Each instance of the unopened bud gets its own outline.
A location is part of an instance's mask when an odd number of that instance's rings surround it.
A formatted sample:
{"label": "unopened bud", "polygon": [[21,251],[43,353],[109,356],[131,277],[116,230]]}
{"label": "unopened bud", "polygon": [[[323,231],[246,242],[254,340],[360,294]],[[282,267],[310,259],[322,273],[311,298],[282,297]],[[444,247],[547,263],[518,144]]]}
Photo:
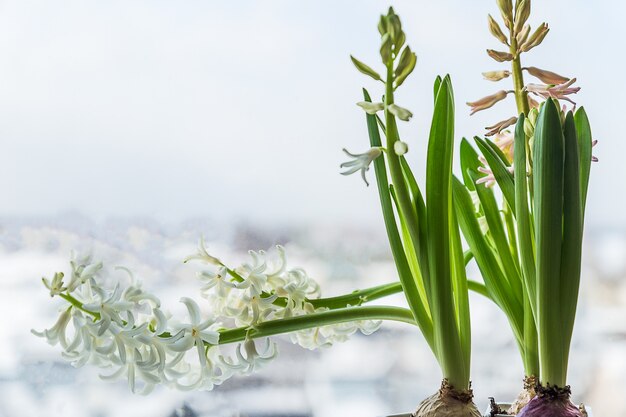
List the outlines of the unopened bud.
{"label": "unopened bud", "polygon": [[388,23],[389,21],[388,29],[393,41],[398,40],[402,32],[401,22],[398,16],[394,13],[391,7],[388,16]]}
{"label": "unopened bud", "polygon": [[526,67],[522,69],[524,69],[531,75],[537,78],[546,84],[550,84],[555,85],[566,83],[569,79],[553,72],[537,68],[538,67]]}
{"label": "unopened bud", "polygon": [[531,29],[530,25],[526,24],[522,29],[516,36],[517,45],[521,45],[525,43],[527,40]]}
{"label": "unopened bud", "polygon": [[477,112],[483,110],[490,108],[498,102],[506,98],[509,92],[501,90],[491,95],[480,99],[474,102],[467,102],[466,104],[471,107],[471,111],[470,116]]}
{"label": "unopened bud", "polygon": [[488,17],[489,29],[492,35],[503,43],[503,44],[508,45],[508,40],[506,36],[502,31],[500,27],[493,17],[489,14]]}
{"label": "unopened bud", "polygon": [[391,104],[387,107],[388,111],[399,119],[404,121],[408,121],[413,115],[410,111],[395,104]]}
{"label": "unopened bud", "polygon": [[521,0],[517,6],[515,11],[514,30],[514,34],[517,35],[521,31],[523,26],[529,18],[531,9],[531,0]]}
{"label": "unopened bud", "polygon": [[510,53],[506,52],[502,52],[489,49],[488,48],[487,52],[490,57],[498,62],[512,61],[515,57]]}
{"label": "unopened bud", "polygon": [[401,55],[400,60],[397,67],[395,71],[395,83],[396,88],[402,84],[407,77],[411,74],[415,67],[417,59],[416,55],[411,50],[408,45],[403,51]]}
{"label": "unopened bud", "polygon": [[516,117],[511,117],[511,118],[501,121],[491,126],[485,127],[488,131],[485,136],[493,136],[500,133],[501,132],[508,127],[512,126],[516,123],[518,118]]}
{"label": "unopened bud", "polygon": [[533,124],[529,119],[525,119],[524,122],[524,130],[526,137],[531,137],[535,134],[534,133],[535,128]]}
{"label": "unopened bud", "polygon": [[394,144],[394,151],[396,155],[401,156],[407,153],[408,151],[408,146],[405,142],[401,141],[396,141]]}
{"label": "unopened bud", "polygon": [[382,81],[381,77],[380,76],[377,72],[367,65],[358,60],[351,55],[350,57],[352,61],[355,66],[360,72],[369,76],[376,80],[378,80]]}
{"label": "unopened bud", "polygon": [[406,34],[402,31],[399,35],[397,35],[395,40],[394,43],[394,54],[397,56],[405,42],[406,38]]}
{"label": "unopened bud", "polygon": [[511,72],[507,70],[502,70],[498,71],[494,71],[484,72],[482,74],[485,80],[494,81],[499,81],[510,76]]}
{"label": "unopened bud", "polygon": [[392,50],[392,39],[389,33],[387,33],[383,35],[380,50],[380,54],[384,64],[388,64],[391,60]]}
{"label": "unopened bud", "polygon": [[539,103],[538,101],[537,101],[529,95],[527,97],[530,109],[538,109],[540,104]]}
{"label": "unopened bud", "polygon": [[511,23],[513,20],[513,6],[511,0],[497,0],[498,6],[504,21],[507,28],[511,29]]}
{"label": "unopened bud", "polygon": [[547,24],[543,22],[543,24],[539,26],[526,42],[518,48],[522,52],[527,52],[541,43],[549,32],[549,28]]}

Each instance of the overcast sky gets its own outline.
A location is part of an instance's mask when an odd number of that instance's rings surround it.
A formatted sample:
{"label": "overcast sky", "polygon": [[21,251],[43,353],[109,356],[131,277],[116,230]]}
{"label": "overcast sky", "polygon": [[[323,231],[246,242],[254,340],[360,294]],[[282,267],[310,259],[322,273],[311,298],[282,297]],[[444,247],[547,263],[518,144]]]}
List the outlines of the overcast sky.
{"label": "overcast sky", "polygon": [[[151,216],[168,222],[201,215],[222,221],[244,218],[250,221],[290,222],[345,221],[366,225],[381,223],[375,187],[366,188],[358,176],[340,177],[339,165],[344,159],[341,147],[360,152],[368,148],[363,113],[355,106],[365,85],[378,97],[382,87],[356,72],[349,61],[350,53],[379,68],[377,20],[389,3],[378,1],[49,1],[0,1],[0,215],[50,216],[73,210],[97,219],[112,216]],[[626,85],[622,82],[625,3],[612,1],[535,0],[531,24],[547,21],[552,29],[542,46],[525,55],[524,63],[577,77],[582,90],[576,100],[587,108],[598,145],[595,151],[601,162],[593,166],[588,208],[588,225],[626,227],[625,192],[626,167],[620,162],[626,146],[621,130]],[[514,114],[513,99],[490,111],[470,117],[465,103],[506,87],[483,81],[480,72],[505,67],[488,58],[484,49],[500,46],[488,33],[486,14],[498,15],[494,0],[393,1],[404,23],[408,42],[418,54],[418,66],[399,91],[397,103],[412,110],[416,117],[401,127],[404,140],[410,144],[409,158],[419,173],[424,170],[424,150],[432,109],[432,82],[436,74],[451,73],[456,97],[457,138],[483,133],[482,127]]]}

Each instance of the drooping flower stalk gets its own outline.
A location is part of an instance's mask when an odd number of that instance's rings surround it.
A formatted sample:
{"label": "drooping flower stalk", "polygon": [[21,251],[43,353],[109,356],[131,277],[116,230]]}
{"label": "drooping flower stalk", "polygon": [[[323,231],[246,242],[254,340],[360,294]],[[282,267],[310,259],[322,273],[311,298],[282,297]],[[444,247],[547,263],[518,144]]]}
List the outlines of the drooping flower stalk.
{"label": "drooping flower stalk", "polygon": [[[189,319],[181,323],[162,310],[160,300],[153,294],[145,291],[130,273],[130,284],[123,286],[119,280],[112,290],[104,284],[106,271],[102,262],[95,262],[89,257],[77,257],[71,260],[70,280],[64,285],[64,274],[57,272],[51,281],[42,280],[53,296],[58,296],[67,302],[54,326],[48,330],[33,333],[62,348],[64,357],[77,367],[92,363],[100,367],[114,369],[101,377],[106,380],[126,377],[131,391],[148,394],[158,383],[183,390],[210,389],[237,374],[248,374],[277,356],[277,347],[271,336],[289,333],[293,342],[307,349],[314,349],[345,341],[357,330],[367,335],[377,330],[382,320],[393,320],[414,324],[411,312],[402,308],[381,306],[367,307],[362,304],[402,291],[399,283],[387,284],[331,298],[320,298],[319,286],[303,269],[287,267],[284,249],[278,246],[276,259],[269,258],[263,251],[250,252],[252,260],[233,270],[210,254],[201,239],[198,252],[186,259],[200,261],[212,267],[197,274],[202,286],[201,293],[210,306],[210,315],[204,317],[199,306],[192,298],[183,297],[181,301],[187,308]],[[237,342],[233,357],[219,347]],[[256,340],[266,338],[266,348],[260,348]]]}

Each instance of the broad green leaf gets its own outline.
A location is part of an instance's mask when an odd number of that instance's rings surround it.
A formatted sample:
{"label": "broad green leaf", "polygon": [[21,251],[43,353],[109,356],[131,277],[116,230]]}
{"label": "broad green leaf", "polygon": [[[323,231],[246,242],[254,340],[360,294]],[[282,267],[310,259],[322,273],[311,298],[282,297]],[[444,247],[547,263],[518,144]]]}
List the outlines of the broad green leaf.
{"label": "broad green leaf", "polygon": [[[430,308],[428,300],[431,296],[426,292],[430,290],[424,284],[420,262],[422,261],[414,245],[409,232],[406,221],[400,210],[398,200],[393,185],[390,185],[389,190],[394,204],[400,220],[401,235],[404,247],[405,253],[419,293],[421,302],[423,304],[427,314],[430,314]],[[421,245],[420,248],[424,247],[426,245]]]}
{"label": "broad green leaf", "polygon": [[450,215],[451,248],[452,284],[456,315],[457,325],[459,332],[460,345],[465,367],[467,373],[466,378],[469,380],[470,359],[471,355],[471,331],[469,301],[468,286],[463,251],[460,234],[455,212],[451,206]]}
{"label": "broad green leaf", "polygon": [[476,142],[494,175],[496,181],[502,192],[507,203],[515,215],[515,195],[513,175],[507,170],[507,167],[500,157],[491,147],[488,143],[479,137],[475,137]]}
{"label": "broad green leaf", "polygon": [[587,115],[583,107],[577,110],[574,117],[578,141],[580,162],[580,184],[583,215],[584,216],[591,165],[592,155],[592,133]]}
{"label": "broad green leaf", "polygon": [[433,90],[434,96],[434,97],[435,102],[440,88],[441,86],[442,80],[440,76],[438,76],[435,78]]}
{"label": "broad green leaf", "polygon": [[[489,228],[489,232],[495,245],[496,252],[504,271],[507,280],[513,292],[521,304],[522,301],[522,282],[515,262],[511,254],[502,219],[498,205],[492,190],[480,184],[476,189]],[[474,182],[479,178],[477,173],[469,173]]]}
{"label": "broad green leaf", "polygon": [[569,111],[565,119],[564,134],[565,156],[564,164],[563,207],[563,239],[561,253],[561,317],[563,340],[564,366],[567,370],[567,360],[574,323],[580,282],[583,229],[581,190],[580,189],[580,160],[578,151],[579,147],[573,114]]}
{"label": "broad green leaf", "polygon": [[526,137],[524,129],[525,115],[522,113],[518,119],[515,129],[514,150],[515,188],[515,197],[516,217],[518,244],[521,267],[525,285],[525,288],[529,295],[529,300],[532,310],[536,312],[536,277],[534,247],[532,240],[530,214],[528,203],[528,185],[526,147]]}
{"label": "broad green leaf", "polygon": [[468,190],[458,179],[454,178],[453,183],[454,203],[459,224],[468,245],[473,254],[491,299],[501,308],[511,323],[516,339],[523,342],[523,310],[522,305],[512,291],[497,260],[496,256],[485,240],[473,211],[473,204]]}
{"label": "broad green leaf", "polygon": [[400,157],[400,161],[405,179],[409,187],[411,194],[412,201],[414,206],[419,230],[419,240],[424,243],[419,245],[418,252],[418,257],[420,265],[423,271],[428,274],[427,268],[428,264],[427,245],[426,243],[428,238],[426,223],[426,207],[420,190],[412,171],[404,157]]}
{"label": "broad green leaf", "polygon": [[535,130],[533,150],[533,165],[537,286],[537,320],[539,335],[541,382],[555,384],[559,386],[565,386],[563,367],[561,309],[561,288],[560,283],[562,231],[564,164],[564,139],[559,110],[555,101],[548,99],[540,111]]}
{"label": "broad green leaf", "polygon": [[481,166],[479,159],[479,155],[467,139],[463,138],[461,142],[460,149],[460,159],[461,169],[463,177],[463,181],[467,188],[471,191],[475,191],[476,185],[470,176],[469,171],[478,172],[478,167]]}
{"label": "broad green leaf", "polygon": [[451,188],[453,143],[454,139],[454,104],[449,77],[447,75],[442,81],[436,98],[428,145],[426,177],[426,188],[428,247],[430,277],[429,281],[432,295],[431,306],[435,335],[435,343],[439,354],[444,377],[460,380],[449,382],[453,385],[466,384],[460,374],[465,368],[461,351],[459,331],[456,319],[452,287],[450,214],[452,201]]}

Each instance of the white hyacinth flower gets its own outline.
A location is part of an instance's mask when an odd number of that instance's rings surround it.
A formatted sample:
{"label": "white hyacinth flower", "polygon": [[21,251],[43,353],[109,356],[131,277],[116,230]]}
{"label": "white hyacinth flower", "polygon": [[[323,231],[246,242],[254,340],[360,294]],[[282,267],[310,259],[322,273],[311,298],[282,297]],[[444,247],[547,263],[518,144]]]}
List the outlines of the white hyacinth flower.
{"label": "white hyacinth flower", "polygon": [[383,153],[380,147],[372,147],[366,152],[359,154],[352,154],[344,148],[343,151],[350,157],[354,159],[350,161],[340,164],[340,168],[349,168],[340,174],[344,175],[350,175],[360,170],[362,178],[368,187],[369,185],[365,175],[368,170],[371,163]]}

